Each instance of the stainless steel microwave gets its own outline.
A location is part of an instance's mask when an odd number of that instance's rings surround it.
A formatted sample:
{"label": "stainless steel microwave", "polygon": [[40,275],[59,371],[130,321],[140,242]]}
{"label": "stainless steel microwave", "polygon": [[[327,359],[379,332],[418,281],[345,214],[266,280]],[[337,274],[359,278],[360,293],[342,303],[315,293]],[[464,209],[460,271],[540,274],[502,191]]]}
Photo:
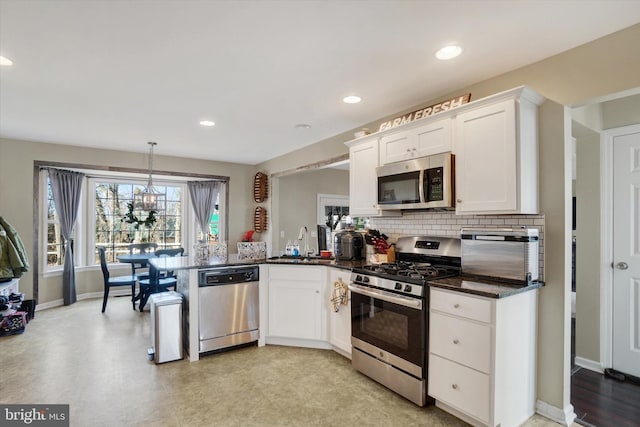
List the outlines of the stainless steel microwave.
{"label": "stainless steel microwave", "polygon": [[455,156],[449,152],[386,165],[377,168],[378,205],[380,209],[430,209],[434,208],[443,209],[453,209],[455,205],[454,174],[454,162]]}

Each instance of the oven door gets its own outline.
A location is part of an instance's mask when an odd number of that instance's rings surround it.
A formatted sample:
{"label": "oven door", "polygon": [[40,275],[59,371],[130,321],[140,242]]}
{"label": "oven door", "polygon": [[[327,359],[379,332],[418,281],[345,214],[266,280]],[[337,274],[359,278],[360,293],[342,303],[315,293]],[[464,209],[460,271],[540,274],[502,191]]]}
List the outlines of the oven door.
{"label": "oven door", "polygon": [[351,291],[352,329],[352,336],[409,362],[421,368],[425,367],[426,313],[422,300],[408,297],[352,283],[349,287]]}

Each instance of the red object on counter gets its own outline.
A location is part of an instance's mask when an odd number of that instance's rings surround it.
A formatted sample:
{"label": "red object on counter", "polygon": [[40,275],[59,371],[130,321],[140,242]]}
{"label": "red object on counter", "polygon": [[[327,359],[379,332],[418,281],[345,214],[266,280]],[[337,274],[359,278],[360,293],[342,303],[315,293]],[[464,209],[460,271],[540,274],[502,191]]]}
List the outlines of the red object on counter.
{"label": "red object on counter", "polygon": [[243,242],[253,242],[253,238],[254,230],[248,230],[250,231],[245,232],[241,240]]}

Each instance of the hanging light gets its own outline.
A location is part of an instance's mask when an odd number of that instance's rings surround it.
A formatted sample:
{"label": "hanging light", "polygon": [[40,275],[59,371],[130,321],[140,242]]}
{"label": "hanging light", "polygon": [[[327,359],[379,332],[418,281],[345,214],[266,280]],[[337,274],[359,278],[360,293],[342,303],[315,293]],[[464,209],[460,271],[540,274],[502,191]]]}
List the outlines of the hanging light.
{"label": "hanging light", "polygon": [[153,153],[154,147],[158,144],[155,142],[148,142],[150,149],[149,157],[148,180],[147,185],[139,195],[139,200],[138,205],[141,209],[150,211],[153,210],[157,210],[159,206],[164,206],[164,199],[166,195],[155,188],[152,182],[153,158]]}

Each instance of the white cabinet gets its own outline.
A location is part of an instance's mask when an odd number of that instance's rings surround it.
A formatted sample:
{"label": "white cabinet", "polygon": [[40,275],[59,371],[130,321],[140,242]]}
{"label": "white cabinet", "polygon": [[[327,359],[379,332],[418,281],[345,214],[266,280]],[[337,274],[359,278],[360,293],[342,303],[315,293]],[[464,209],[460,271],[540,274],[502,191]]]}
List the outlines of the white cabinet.
{"label": "white cabinet", "polygon": [[535,413],[535,375],[537,290],[529,291],[498,299],[480,297],[439,289],[431,288],[430,293],[428,394],[436,399],[436,405],[473,425],[494,426],[519,426]]}
{"label": "white cabinet", "polygon": [[326,341],[326,305],[324,297],[325,281],[325,269],[321,266],[303,266],[271,265],[269,269],[268,294],[268,332],[267,343],[284,344],[272,338],[280,338],[304,340]]}
{"label": "white cabinet", "polygon": [[[328,340],[335,350],[344,355],[350,358],[351,354],[351,306],[350,291],[347,290],[348,300],[348,305],[339,305],[337,313],[333,308],[333,304],[329,303],[328,314]],[[325,299],[330,302],[334,291],[334,283],[341,282],[348,286],[350,279],[350,271],[336,268],[328,268],[328,279],[326,288]]]}
{"label": "white cabinet", "polygon": [[377,136],[360,140],[349,142],[350,175],[349,208],[351,216],[398,216],[401,212],[393,212],[381,211],[377,206],[377,176],[376,169],[379,165],[379,146]]}
{"label": "white cabinet", "polygon": [[430,123],[382,136],[380,139],[380,165],[436,154],[452,151],[452,143],[451,118],[444,118]]}
{"label": "white cabinet", "polygon": [[466,109],[456,116],[455,142],[456,166],[456,214],[538,214],[538,155],[537,132],[537,105],[542,102],[542,97],[522,87],[509,98],[473,108]]}

